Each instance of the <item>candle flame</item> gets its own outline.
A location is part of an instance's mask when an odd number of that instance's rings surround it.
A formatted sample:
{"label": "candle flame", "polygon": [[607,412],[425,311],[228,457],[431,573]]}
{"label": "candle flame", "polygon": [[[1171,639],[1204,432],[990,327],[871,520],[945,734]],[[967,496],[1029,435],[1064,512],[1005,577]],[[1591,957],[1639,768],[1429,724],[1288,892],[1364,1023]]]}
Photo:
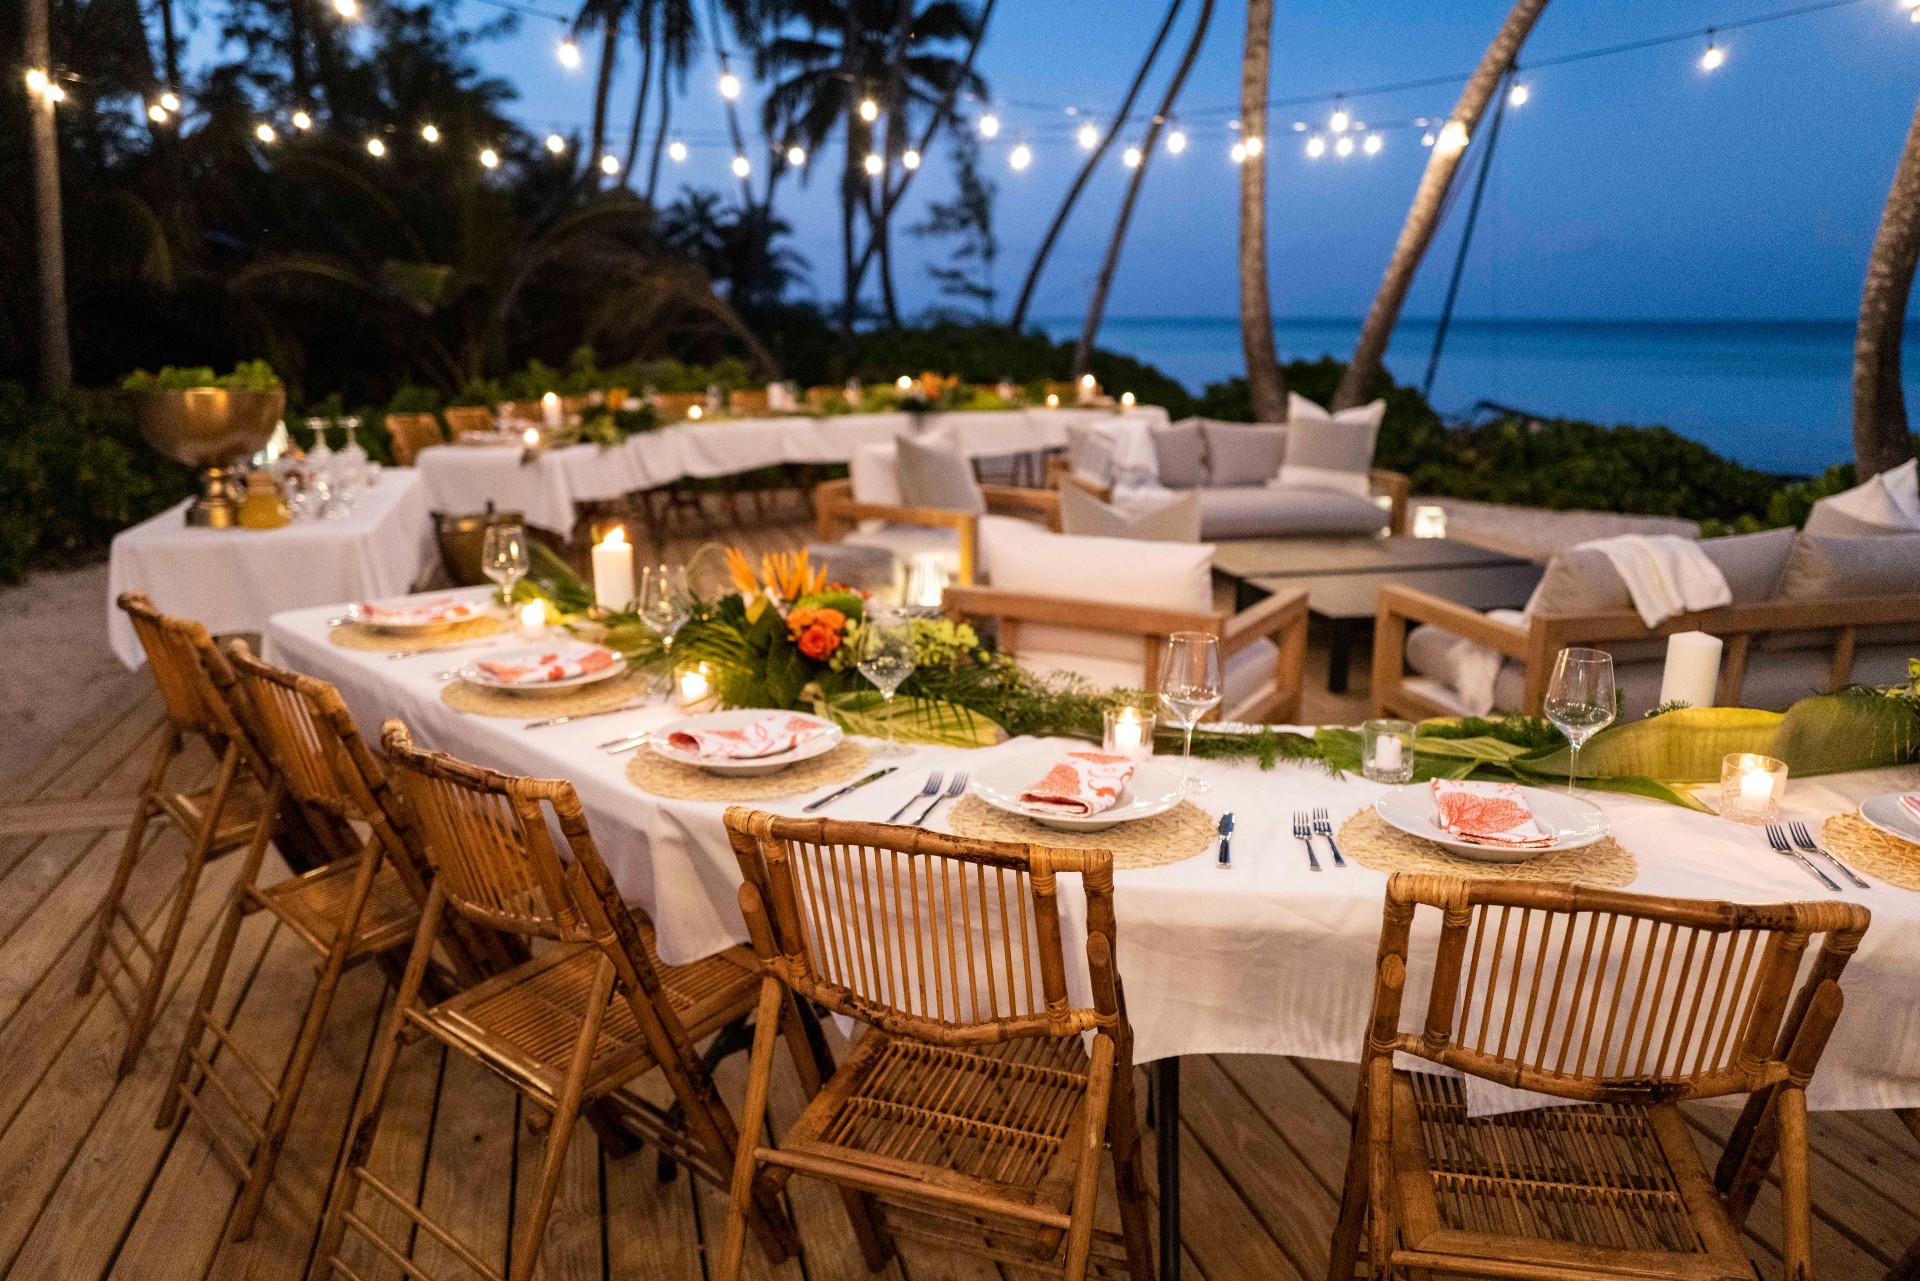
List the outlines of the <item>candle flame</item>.
{"label": "candle flame", "polygon": [[627,540],[624,531],[624,527],[616,525],[605,536],[600,545],[604,547],[617,547],[626,545]]}
{"label": "candle flame", "polygon": [[539,443],[539,433],[537,429],[528,426],[523,432],[523,444],[529,448],[535,448]]}
{"label": "candle flame", "polygon": [[522,605],[519,615],[521,625],[529,630],[543,628],[546,623],[546,602],[540,598]]}

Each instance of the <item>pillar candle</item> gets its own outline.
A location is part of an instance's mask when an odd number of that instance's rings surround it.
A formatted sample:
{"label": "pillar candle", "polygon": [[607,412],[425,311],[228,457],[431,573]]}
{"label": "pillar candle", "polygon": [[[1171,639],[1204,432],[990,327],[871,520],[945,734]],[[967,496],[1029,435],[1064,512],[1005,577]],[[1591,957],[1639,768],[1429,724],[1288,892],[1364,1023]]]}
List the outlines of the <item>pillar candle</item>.
{"label": "pillar candle", "polygon": [[600,543],[593,546],[591,556],[596,604],[611,611],[622,610],[630,604],[634,597],[633,548],[626,540],[623,527],[615,526]]}
{"label": "pillar candle", "polygon": [[542,396],[542,416],[544,425],[549,429],[556,429],[562,426],[563,420],[562,404],[557,394],[550,391]]}
{"label": "pillar candle", "polygon": [[1698,631],[1677,633],[1670,637],[1659,703],[1685,702],[1695,707],[1715,706],[1723,643],[1720,639]]}

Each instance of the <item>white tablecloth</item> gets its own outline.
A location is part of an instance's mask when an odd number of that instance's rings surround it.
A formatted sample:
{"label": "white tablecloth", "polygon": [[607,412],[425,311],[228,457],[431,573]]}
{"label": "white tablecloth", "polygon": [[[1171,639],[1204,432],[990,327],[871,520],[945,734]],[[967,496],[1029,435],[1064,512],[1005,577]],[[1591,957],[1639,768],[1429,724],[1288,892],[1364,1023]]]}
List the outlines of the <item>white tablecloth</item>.
{"label": "white tablecloth", "polygon": [[[1334,779],[1318,767],[1198,764],[1214,788],[1196,800],[1212,813],[1233,810],[1237,824],[1232,868],[1218,869],[1210,853],[1172,866],[1115,874],[1119,956],[1139,1061],[1198,1052],[1280,1054],[1357,1061],[1370,1002],[1385,876],[1356,866],[1311,874],[1289,826],[1293,809],[1325,805],[1337,825],[1384,790],[1360,778]],[[334,681],[371,737],[386,716],[402,717],[418,742],[506,771],[573,780],[602,851],[624,895],[653,913],[663,958],[682,963],[746,938],[736,907],[738,872],[721,824],[723,804],[666,800],[640,791],[625,778],[625,757],[604,755],[595,745],[678,714],[658,706],[528,732],[516,721],[460,714],[441,703],[434,673],[449,665],[445,656],[396,661],[329,645],[324,607],[277,617],[266,639],[273,660]],[[1920,1105],[1920,895],[1878,885],[1847,895],[1869,906],[1876,918],[1843,980],[1847,1009],[1813,1084],[1811,1103],[1823,1109]],[[1609,814],[1617,839],[1639,857],[1638,892],[1760,902],[1826,896],[1799,865],[1770,852],[1760,832],[1649,800],[1587,792]],[[1018,740],[985,751],[921,748],[890,777],[829,808],[833,817],[881,820],[919,789],[928,769],[973,769],[998,756],[1048,750],[1035,740]],[[1815,823],[1875,792],[1915,784],[1912,769],[1793,781],[1788,815]],[[769,804],[783,813],[798,813],[801,797]]]}
{"label": "white tablecloth", "polygon": [[123,591],[144,591],[161,611],[202,621],[215,635],[264,631],[272,614],[314,604],[394,596],[416,589],[437,556],[425,488],[418,474],[405,469],[386,469],[345,518],[299,522],[272,531],[191,528],[183,521],[187,501],[115,536],[111,546],[107,605],[109,637],[114,653],[131,669],[146,661],[130,623],[114,603]]}
{"label": "white tablecloth", "polygon": [[[480,512],[490,500],[497,509],[522,512],[528,523],[567,537],[572,531],[576,502],[606,501],[684,479],[731,475],[785,463],[845,463],[860,445],[914,432],[916,419],[904,412],[826,417],[791,416],[676,423],[610,447],[582,444],[526,455],[520,446],[440,446],[421,451],[416,465],[428,484],[434,510],[451,513]],[[925,427],[945,427],[970,459],[1064,448],[1069,425],[1091,421],[1165,422],[1165,410],[1149,405],[1118,416],[1109,411],[1071,409],[968,412],[924,416]]]}

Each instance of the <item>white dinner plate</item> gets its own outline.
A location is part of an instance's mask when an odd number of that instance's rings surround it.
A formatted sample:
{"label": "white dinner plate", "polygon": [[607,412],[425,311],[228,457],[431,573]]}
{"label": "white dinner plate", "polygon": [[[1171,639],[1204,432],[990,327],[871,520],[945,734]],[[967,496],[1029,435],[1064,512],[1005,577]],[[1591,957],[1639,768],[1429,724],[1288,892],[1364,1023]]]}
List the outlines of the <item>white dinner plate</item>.
{"label": "white dinner plate", "polygon": [[1904,808],[1901,802],[1902,793],[1894,792],[1877,795],[1862,802],[1858,811],[1860,817],[1876,828],[1900,840],[1920,844],[1920,821]]}
{"label": "white dinner plate", "polygon": [[1059,749],[999,760],[974,772],[970,790],[989,805],[1059,831],[1096,832],[1166,812],[1182,800],[1183,790],[1179,772],[1153,759],[1137,761],[1132,778],[1114,806],[1088,818],[1069,817],[1033,809],[1020,803],[1020,794],[1046,776],[1066,752]]}
{"label": "white dinner plate", "polygon": [[[770,709],[745,708],[707,713],[671,722],[654,730],[647,741],[652,750],[665,758],[719,775],[745,777],[768,775],[830,751],[843,741],[844,735],[839,726],[825,719],[798,712],[777,712]],[[709,760],[671,746],[668,741],[672,734],[684,730],[714,730],[736,728],[773,714],[796,717],[820,726],[823,732],[787,751],[773,755],[742,760]]]}
{"label": "white dinner plate", "polygon": [[435,596],[430,598],[404,597],[349,604],[344,615],[349,621],[372,630],[395,635],[422,635],[486,616],[490,613],[490,603],[487,597],[461,596]]}
{"label": "white dinner plate", "polygon": [[[571,639],[556,639],[537,645],[524,645],[488,653],[484,660],[472,659],[459,669],[460,678],[474,685],[511,694],[540,695],[573,690],[621,675],[626,669],[625,657],[605,647]],[[533,682],[506,682],[484,670],[479,663],[535,664],[544,658],[555,656],[550,661],[568,661],[596,651],[610,654],[613,660],[608,666],[571,677]]]}
{"label": "white dinner plate", "polygon": [[1394,788],[1375,802],[1376,813],[1390,825],[1409,834],[1439,844],[1453,854],[1469,860],[1494,863],[1522,863],[1551,852],[1577,848],[1597,842],[1608,835],[1611,827],[1604,813],[1589,801],[1558,791],[1525,786],[1518,788],[1540,827],[1555,837],[1551,845],[1520,849],[1510,849],[1476,844],[1455,838],[1440,824],[1429,784],[1421,783]]}

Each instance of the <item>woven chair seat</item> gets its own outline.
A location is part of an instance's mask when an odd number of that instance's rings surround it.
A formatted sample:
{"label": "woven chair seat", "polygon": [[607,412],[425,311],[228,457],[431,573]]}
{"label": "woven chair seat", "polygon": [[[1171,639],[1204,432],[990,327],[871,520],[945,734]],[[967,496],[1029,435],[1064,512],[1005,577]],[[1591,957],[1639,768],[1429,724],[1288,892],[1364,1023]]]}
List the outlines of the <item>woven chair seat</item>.
{"label": "woven chair seat", "polygon": [[[343,860],[255,891],[263,905],[301,934],[323,955],[332,948],[342,920],[346,917],[357,868],[352,860]],[[420,907],[400,876],[390,865],[384,864],[377,870],[347,955],[352,958],[393,948],[410,940],[418,926]]]}
{"label": "woven chair seat", "polygon": [[1518,1263],[1572,1268],[1596,1276],[1645,1273],[1690,1278],[1749,1278],[1753,1275],[1677,1109],[1670,1105],[1577,1105],[1468,1118],[1461,1080],[1427,1073],[1394,1073],[1392,1116],[1404,1247],[1437,1256],[1448,1254],[1452,1234],[1470,1234],[1473,1257],[1488,1258],[1488,1240],[1499,1241],[1491,1256]]}
{"label": "woven chair seat", "polygon": [[[250,772],[242,772],[236,776],[221,811],[208,851],[210,856],[224,853],[247,843],[265,808],[265,793],[257,778]],[[162,810],[190,836],[203,822],[210,802],[211,788],[196,791],[163,793],[158,799]]]}

